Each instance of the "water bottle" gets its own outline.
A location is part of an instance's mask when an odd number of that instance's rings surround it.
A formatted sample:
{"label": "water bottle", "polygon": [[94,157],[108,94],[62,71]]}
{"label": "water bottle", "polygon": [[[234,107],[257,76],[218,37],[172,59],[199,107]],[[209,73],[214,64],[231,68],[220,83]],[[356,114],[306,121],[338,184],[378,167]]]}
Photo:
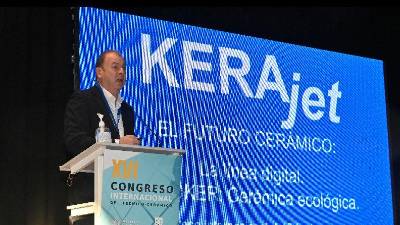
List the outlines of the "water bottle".
{"label": "water bottle", "polygon": [[111,133],[109,129],[110,128],[105,127],[105,124],[102,119],[103,119],[103,115],[99,113],[97,113],[98,116],[100,120],[99,125],[100,126],[96,129],[95,134],[96,142],[99,143],[112,143]]}

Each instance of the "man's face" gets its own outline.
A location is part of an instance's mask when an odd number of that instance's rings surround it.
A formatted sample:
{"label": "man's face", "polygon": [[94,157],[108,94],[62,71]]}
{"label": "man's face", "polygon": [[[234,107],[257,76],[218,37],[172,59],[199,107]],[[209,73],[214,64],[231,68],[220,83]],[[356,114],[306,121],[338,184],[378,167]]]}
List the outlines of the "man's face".
{"label": "man's face", "polygon": [[106,54],[103,65],[100,67],[96,68],[97,76],[100,83],[104,88],[115,96],[116,96],[125,84],[125,63],[124,59],[114,52],[111,52]]}

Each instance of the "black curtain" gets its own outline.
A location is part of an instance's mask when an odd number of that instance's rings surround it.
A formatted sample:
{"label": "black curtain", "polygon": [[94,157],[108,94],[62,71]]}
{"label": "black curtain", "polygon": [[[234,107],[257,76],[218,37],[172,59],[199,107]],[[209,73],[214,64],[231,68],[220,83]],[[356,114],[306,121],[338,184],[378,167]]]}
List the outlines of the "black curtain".
{"label": "black curtain", "polygon": [[1,147],[0,164],[1,177],[0,194],[0,203],[1,224],[54,225],[67,224],[65,174],[59,172],[58,166],[66,162],[62,137],[64,107],[68,97],[72,93],[73,81],[72,67],[70,58],[72,50],[72,21],[69,8],[0,8],[0,35],[1,57],[2,101],[1,105],[2,142],[6,144]]}
{"label": "black curtain", "polygon": [[[70,8],[0,8],[0,40],[1,58],[0,77],[2,84],[0,99],[2,116],[0,118],[2,146],[0,152],[0,202],[0,224],[55,225],[67,224],[66,197],[67,186],[65,184],[66,174],[59,172],[58,167],[66,161],[62,137],[64,109],[67,101],[73,90],[73,69],[71,61],[73,37],[73,25]],[[397,8],[355,8],[351,7],[339,8],[262,8],[258,7],[202,8],[177,7],[173,8],[151,7],[152,8],[114,9],[150,17],[264,38],[307,46],[369,57],[384,60],[392,165],[392,182],[395,216],[399,214],[400,130],[400,102],[399,77],[400,71],[398,55],[400,51],[400,16]],[[397,218],[395,224],[400,224]]]}

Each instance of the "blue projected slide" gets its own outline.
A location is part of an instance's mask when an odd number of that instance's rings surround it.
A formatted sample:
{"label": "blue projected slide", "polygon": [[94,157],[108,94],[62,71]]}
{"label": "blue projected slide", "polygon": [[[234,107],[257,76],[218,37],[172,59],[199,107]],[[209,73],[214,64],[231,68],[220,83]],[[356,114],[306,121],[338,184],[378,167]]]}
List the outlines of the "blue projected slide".
{"label": "blue projected slide", "polygon": [[205,224],[225,225],[238,224],[276,225],[289,224],[393,224],[393,216],[383,68],[383,61],[252,37],[93,8],[81,8],[79,12],[80,30],[79,48],[80,60],[80,89],[86,89],[95,84],[95,60],[103,50],[113,49],[120,51],[126,59],[126,70],[127,82],[120,95],[134,108],[136,117],[135,124],[135,133],[144,138],[143,145],[183,149],[187,151],[182,164],[180,208],[180,224],[190,225]]}

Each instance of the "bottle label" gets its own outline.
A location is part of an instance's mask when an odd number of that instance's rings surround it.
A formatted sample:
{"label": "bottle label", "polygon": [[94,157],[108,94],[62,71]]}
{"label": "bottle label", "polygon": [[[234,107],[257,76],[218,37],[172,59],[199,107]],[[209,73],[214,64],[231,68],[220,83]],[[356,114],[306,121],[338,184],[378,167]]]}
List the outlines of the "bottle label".
{"label": "bottle label", "polygon": [[96,136],[96,142],[101,143],[111,143],[112,141],[111,137],[111,133],[109,132],[98,132]]}

